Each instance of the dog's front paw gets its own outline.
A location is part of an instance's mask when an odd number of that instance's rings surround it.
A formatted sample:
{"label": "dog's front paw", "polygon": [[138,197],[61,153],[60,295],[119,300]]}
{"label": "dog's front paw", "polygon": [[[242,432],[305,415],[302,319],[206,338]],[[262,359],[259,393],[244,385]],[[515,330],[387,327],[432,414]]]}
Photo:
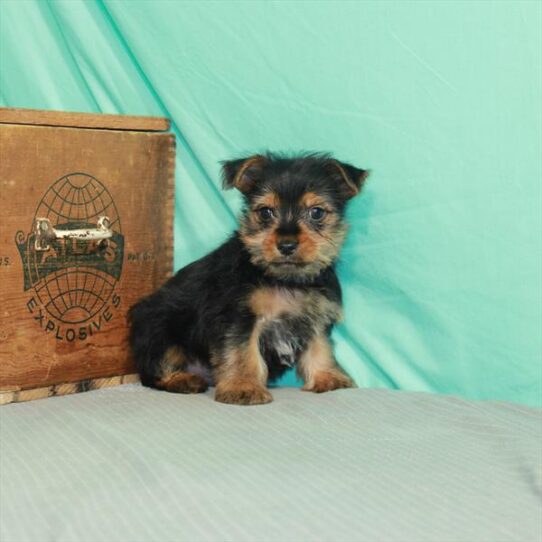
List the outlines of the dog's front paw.
{"label": "dog's front paw", "polygon": [[309,383],[305,384],[302,388],[303,391],[310,391],[316,393],[322,393],[338,389],[351,388],[355,387],[355,385],[349,377],[339,372],[320,372],[315,374]]}
{"label": "dog's front paw", "polygon": [[273,398],[270,392],[261,385],[252,383],[245,383],[233,384],[229,383],[228,385],[222,385],[218,384],[215,393],[215,400],[222,403],[241,405],[253,405],[264,404],[272,402]]}

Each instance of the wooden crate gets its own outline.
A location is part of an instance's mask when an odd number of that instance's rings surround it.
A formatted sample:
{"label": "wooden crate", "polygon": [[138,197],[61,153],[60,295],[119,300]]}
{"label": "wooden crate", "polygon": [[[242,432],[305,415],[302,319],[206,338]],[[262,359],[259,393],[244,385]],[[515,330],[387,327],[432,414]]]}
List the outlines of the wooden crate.
{"label": "wooden crate", "polygon": [[127,347],[127,310],[139,298],[155,289],[171,274],[173,249],[173,207],[175,140],[166,118],[83,114],[11,109],[0,109],[0,404],[103,387],[133,379],[134,368]]}

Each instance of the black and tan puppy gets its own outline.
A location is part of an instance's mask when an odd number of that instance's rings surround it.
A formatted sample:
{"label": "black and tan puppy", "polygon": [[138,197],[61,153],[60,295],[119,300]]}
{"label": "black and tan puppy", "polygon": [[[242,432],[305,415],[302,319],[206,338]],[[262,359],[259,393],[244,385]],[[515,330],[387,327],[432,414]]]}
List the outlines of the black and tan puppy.
{"label": "black and tan puppy", "polygon": [[266,386],[294,365],[305,384],[303,389],[315,392],[323,392],[354,385],[336,363],[330,341],[331,328],[341,317],[341,291],[334,267],[347,230],[344,215],[346,203],[361,190],[368,172],[320,154],[308,154],[291,157],[267,154],[226,162],[223,166],[224,187],[240,189],[245,198],[245,207],[240,219],[240,228],[227,242],[203,258],[183,268],[154,294],[142,300],[131,309],[131,348],[144,385],[171,392],[184,393],[204,392],[212,382],[216,385],[216,401],[235,404],[262,404],[273,400]]}

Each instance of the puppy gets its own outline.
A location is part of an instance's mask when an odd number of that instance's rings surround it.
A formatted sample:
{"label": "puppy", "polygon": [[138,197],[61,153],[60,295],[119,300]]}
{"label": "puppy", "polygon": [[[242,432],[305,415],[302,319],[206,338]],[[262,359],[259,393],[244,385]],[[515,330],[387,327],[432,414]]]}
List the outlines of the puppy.
{"label": "puppy", "polygon": [[291,157],[269,153],[223,163],[223,184],[226,189],[235,187],[243,194],[245,202],[238,230],[221,246],[206,256],[182,269],[157,291],[132,307],[129,315],[131,323],[130,344],[143,385],[175,393],[200,393],[214,383],[216,400],[224,403],[249,405],[268,403],[273,399],[266,386],[294,365],[304,382],[303,389],[319,393],[353,386],[352,382],[336,364],[329,335],[342,313],[341,289],[335,271],[335,264],[347,231],[344,215],[347,202],[360,192],[368,172],[322,154],[304,154]]}

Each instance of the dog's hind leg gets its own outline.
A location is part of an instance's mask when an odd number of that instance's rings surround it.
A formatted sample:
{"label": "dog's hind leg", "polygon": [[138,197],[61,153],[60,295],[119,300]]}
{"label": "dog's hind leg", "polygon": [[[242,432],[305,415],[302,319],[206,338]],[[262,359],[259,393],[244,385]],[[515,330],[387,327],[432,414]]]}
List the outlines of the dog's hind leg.
{"label": "dog's hind leg", "polygon": [[174,343],[168,333],[168,323],[173,317],[167,312],[168,304],[156,294],[143,300],[131,308],[129,315],[131,325],[130,336],[130,343],[134,360],[141,378],[141,383],[145,386],[176,393],[197,393],[205,391],[208,387],[208,383],[203,375],[191,373],[189,358],[181,348]]}
{"label": "dog's hind leg", "polygon": [[154,385],[157,389],[175,393],[182,393],[186,394],[203,392],[207,390],[208,386],[207,380],[201,375],[188,372],[189,366],[189,361],[179,347],[170,347],[166,352],[160,366],[160,372],[161,376],[155,380]]}

